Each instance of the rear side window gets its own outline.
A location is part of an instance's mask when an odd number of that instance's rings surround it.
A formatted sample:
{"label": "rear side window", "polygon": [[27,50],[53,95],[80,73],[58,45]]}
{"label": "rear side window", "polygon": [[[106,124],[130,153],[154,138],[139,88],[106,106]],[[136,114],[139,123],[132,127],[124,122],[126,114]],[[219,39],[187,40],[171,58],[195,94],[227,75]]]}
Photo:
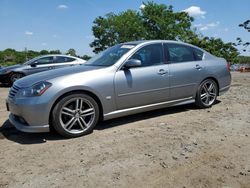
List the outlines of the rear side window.
{"label": "rear side window", "polygon": [[71,62],[75,60],[74,58],[61,56],[56,56],[55,61],[57,63],[64,63]]}
{"label": "rear side window", "polygon": [[196,61],[201,61],[203,58],[204,52],[198,49],[194,48],[192,48],[195,58]]}
{"label": "rear side window", "polygon": [[165,45],[165,55],[168,61],[168,62],[172,63],[187,62],[191,61],[195,61],[194,53],[193,53],[192,49],[188,46],[183,45],[179,44],[170,43]]}

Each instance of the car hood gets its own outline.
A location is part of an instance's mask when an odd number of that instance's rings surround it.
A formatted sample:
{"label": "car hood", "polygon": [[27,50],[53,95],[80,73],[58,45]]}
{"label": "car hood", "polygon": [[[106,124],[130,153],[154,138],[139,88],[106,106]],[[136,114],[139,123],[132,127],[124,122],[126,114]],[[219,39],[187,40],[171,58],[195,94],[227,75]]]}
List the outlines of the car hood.
{"label": "car hood", "polygon": [[25,77],[21,79],[16,81],[15,84],[16,85],[23,88],[24,87],[29,87],[39,82],[49,80],[63,76],[65,76],[78,73],[83,72],[100,69],[105,67],[98,66],[94,66],[80,65],[82,66],[78,66],[62,68],[54,70],[46,71],[30,75]]}
{"label": "car hood", "polygon": [[20,64],[15,64],[17,65],[14,65],[6,67],[2,67],[0,70],[2,71],[6,71],[13,70],[17,68],[24,66]]}

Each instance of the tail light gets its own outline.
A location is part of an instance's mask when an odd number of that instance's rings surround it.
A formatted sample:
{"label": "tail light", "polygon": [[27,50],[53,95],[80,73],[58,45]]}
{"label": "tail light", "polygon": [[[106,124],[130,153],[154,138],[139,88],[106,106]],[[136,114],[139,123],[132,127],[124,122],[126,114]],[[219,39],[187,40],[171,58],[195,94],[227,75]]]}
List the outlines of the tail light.
{"label": "tail light", "polygon": [[229,72],[230,70],[230,64],[231,63],[227,62],[227,68]]}

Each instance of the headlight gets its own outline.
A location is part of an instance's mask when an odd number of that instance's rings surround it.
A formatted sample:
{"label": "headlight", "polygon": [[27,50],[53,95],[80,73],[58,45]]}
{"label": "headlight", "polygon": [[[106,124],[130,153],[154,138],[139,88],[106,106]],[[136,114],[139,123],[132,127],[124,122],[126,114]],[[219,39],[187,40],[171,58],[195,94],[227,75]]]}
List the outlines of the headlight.
{"label": "headlight", "polygon": [[52,84],[48,82],[44,81],[45,82],[40,82],[36,84],[29,88],[25,88],[19,91],[16,97],[18,98],[19,97],[31,97],[40,96],[45,92],[46,92],[47,89],[52,86]]}

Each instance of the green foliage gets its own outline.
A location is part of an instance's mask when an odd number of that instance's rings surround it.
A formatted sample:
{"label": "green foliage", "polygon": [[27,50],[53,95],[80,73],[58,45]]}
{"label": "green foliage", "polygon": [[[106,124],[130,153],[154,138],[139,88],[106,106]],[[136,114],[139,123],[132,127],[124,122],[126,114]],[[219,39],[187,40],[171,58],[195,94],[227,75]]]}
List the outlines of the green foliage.
{"label": "green foliage", "polygon": [[108,14],[103,17],[99,17],[95,19],[92,29],[95,39],[90,45],[95,53],[102,51],[107,48],[116,44],[129,41],[142,40],[150,40],[154,39],[161,40],[178,40],[196,45],[219,57],[223,57],[229,61],[234,61],[238,54],[237,49],[233,47],[232,43],[224,43],[219,37],[218,39],[199,36],[191,27],[192,23],[194,19],[184,12],[174,12],[173,7],[162,4],[157,4],[153,2],[146,2],[144,7],[140,11],[128,10],[117,14],[111,13]]}
{"label": "green foliage", "polygon": [[28,60],[41,55],[52,54],[61,54],[60,50],[51,50],[53,51],[42,50],[39,52],[31,50],[25,51],[18,51],[9,48],[2,51],[0,51],[0,66],[8,66],[16,64],[22,64]]}
{"label": "green foliage", "polygon": [[198,46],[203,49],[218,57],[222,57],[226,59],[227,61],[232,62],[236,61],[236,57],[238,56],[238,52],[236,48],[231,44],[233,43],[224,43],[220,38],[216,38],[203,37],[199,38],[193,38],[189,40],[190,43],[194,45]]}
{"label": "green foliage", "polygon": [[79,57],[87,61],[88,60],[92,57],[91,56],[85,55],[81,56],[83,57]]}
{"label": "green foliage", "polygon": [[68,52],[65,54],[69,55],[77,57],[75,56],[77,56],[76,53],[75,49],[71,48],[67,51]]}
{"label": "green foliage", "polygon": [[237,63],[242,64],[250,64],[250,56],[238,56],[236,60]]}
{"label": "green foliage", "polygon": [[138,40],[144,39],[143,36],[145,36],[145,32],[143,28],[143,21],[142,19],[136,11],[128,10],[129,11],[122,12],[116,15],[117,14],[111,13],[108,14],[104,17],[100,17],[96,18],[94,22],[94,26],[92,28],[94,35],[96,39],[89,45],[94,48],[94,52],[97,53],[113,45],[127,41]]}

